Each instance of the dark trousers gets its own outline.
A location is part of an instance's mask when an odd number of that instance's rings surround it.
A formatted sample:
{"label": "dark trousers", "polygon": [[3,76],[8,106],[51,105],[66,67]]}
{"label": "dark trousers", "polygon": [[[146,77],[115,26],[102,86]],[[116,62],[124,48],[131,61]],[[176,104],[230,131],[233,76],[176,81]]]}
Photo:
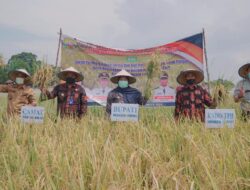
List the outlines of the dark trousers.
{"label": "dark trousers", "polygon": [[250,111],[243,111],[242,109],[242,117],[245,122],[249,120],[250,120]]}

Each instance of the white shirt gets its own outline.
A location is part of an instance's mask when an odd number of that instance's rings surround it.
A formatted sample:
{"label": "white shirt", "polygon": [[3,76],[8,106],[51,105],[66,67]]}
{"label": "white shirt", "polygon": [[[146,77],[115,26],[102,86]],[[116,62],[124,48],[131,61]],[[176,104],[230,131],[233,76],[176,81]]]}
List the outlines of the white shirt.
{"label": "white shirt", "polygon": [[108,96],[108,94],[112,89],[108,87],[103,88],[105,89],[101,88],[96,88],[92,89],[91,93],[92,95],[93,96]]}
{"label": "white shirt", "polygon": [[154,88],[153,95],[153,101],[169,102],[173,102],[175,101],[175,97],[176,93],[174,89],[169,87],[170,86],[163,87],[161,86],[159,87],[155,89]]}

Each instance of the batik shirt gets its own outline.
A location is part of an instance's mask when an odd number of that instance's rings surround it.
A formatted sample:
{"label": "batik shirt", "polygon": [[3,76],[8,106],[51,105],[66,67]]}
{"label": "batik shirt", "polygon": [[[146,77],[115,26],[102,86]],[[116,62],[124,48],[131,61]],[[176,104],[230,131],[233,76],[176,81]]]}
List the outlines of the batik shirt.
{"label": "batik shirt", "polygon": [[57,109],[58,115],[59,113],[61,117],[78,117],[80,118],[86,114],[87,110],[87,97],[84,88],[77,84],[69,85],[65,83],[64,84],[60,84],[55,87],[52,92],[47,91],[46,94],[48,98],[48,99],[52,99],[56,97],[57,97],[57,103],[58,101]]}
{"label": "batik shirt", "polygon": [[177,91],[176,97],[175,114],[175,118],[178,119],[181,117],[186,118],[192,119],[196,119],[200,121],[204,121],[205,111],[205,105],[209,107],[214,106],[210,94],[200,86],[198,85],[184,85],[186,86],[179,87]]}

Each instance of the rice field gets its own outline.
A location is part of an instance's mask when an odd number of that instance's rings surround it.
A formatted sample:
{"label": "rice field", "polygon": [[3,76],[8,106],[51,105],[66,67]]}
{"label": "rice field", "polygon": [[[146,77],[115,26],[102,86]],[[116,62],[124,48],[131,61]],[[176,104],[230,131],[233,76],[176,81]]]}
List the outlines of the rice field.
{"label": "rice field", "polygon": [[92,107],[88,109],[88,115],[80,121],[68,120],[61,120],[56,117],[55,110],[56,102],[52,100],[39,104],[46,107],[46,117],[44,125],[27,125],[20,123],[19,118],[6,118],[6,97],[0,97],[1,104],[0,111],[0,189],[57,189],[61,190],[76,189],[108,189],[112,190],[143,189],[194,189],[207,190],[211,189],[220,190],[250,189],[250,123],[241,122],[238,107],[232,100],[228,100],[226,104],[221,106],[225,108],[236,108],[237,116],[236,124],[234,129],[223,128],[219,129],[206,129],[203,124],[186,121],[180,124],[175,123],[173,117],[173,108],[141,108],[139,123],[129,122],[111,122],[106,118],[103,107]]}

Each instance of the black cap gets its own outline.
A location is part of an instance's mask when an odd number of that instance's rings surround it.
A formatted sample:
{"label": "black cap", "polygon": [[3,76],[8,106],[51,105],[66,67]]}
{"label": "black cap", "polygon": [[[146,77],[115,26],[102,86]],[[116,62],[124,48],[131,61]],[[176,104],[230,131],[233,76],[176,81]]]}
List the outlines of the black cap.
{"label": "black cap", "polygon": [[99,73],[98,78],[109,78],[109,74],[105,72],[101,72],[103,73]]}
{"label": "black cap", "polygon": [[160,79],[168,79],[168,75],[165,71],[161,76]]}

